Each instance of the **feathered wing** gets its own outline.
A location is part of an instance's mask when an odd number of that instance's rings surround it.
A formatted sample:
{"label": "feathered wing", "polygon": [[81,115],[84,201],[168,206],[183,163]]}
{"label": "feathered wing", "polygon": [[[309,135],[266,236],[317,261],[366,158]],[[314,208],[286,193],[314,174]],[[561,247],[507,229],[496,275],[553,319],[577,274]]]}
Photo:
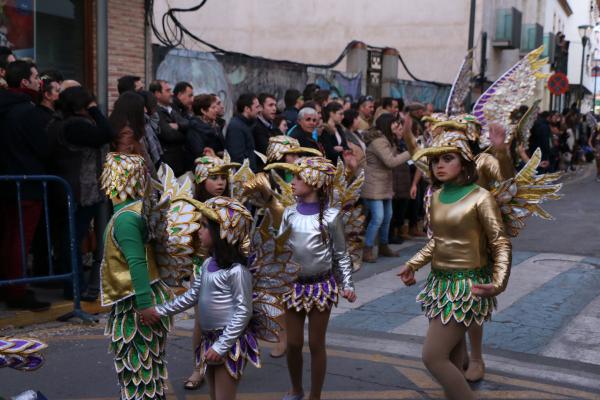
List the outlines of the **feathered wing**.
{"label": "feathered wing", "polygon": [[532,215],[545,219],[554,219],[551,215],[539,205],[547,200],[556,200],[563,196],[557,193],[561,189],[562,184],[553,183],[560,178],[561,174],[559,173],[536,175],[536,170],[541,160],[541,150],[538,148],[525,166],[515,177],[500,183],[491,191],[495,198],[500,208],[508,235],[515,238],[525,226],[525,219]]}
{"label": "feathered wing", "polygon": [[448,115],[454,115],[464,113],[464,102],[471,88],[471,83],[473,60],[473,54],[472,50],[469,50],[452,85],[446,107],[445,113]]}
{"label": "feathered wing", "polygon": [[361,233],[363,229],[365,217],[362,211],[362,207],[359,203],[361,189],[364,182],[364,171],[361,171],[359,175],[351,182],[347,182],[345,166],[339,159],[333,183],[333,190],[330,207],[339,208],[343,213],[343,217],[347,249],[352,258],[353,264],[355,269],[361,266],[362,260],[362,251],[364,244],[364,239]]}
{"label": "feathered wing", "polygon": [[247,200],[243,198],[244,184],[254,178],[255,176],[249,165],[249,160],[245,159],[241,167],[234,173],[230,170],[229,180],[231,192],[231,197],[243,203]]}
{"label": "feathered wing", "polygon": [[33,371],[41,367],[44,362],[44,358],[40,351],[46,348],[48,345],[35,339],[8,337],[0,337],[0,368],[7,367],[22,371]]}
{"label": "feathered wing", "polygon": [[199,228],[199,222],[201,214],[197,212],[191,204],[183,201],[172,201],[178,197],[193,198],[191,180],[186,177],[180,184],[169,165],[163,164],[159,168],[158,175],[160,182],[160,197],[152,212],[153,218],[148,225],[154,226],[157,233],[155,238],[157,259],[159,266],[161,278],[168,281],[173,281],[178,284],[191,275],[193,268],[193,252],[191,232]]}
{"label": "feathered wing", "polygon": [[472,112],[482,125],[480,141],[480,148],[486,148],[490,146],[489,129],[490,124],[497,123],[503,126],[510,133],[510,115],[514,109],[529,102],[534,94],[537,78],[546,77],[540,70],[546,63],[547,59],[538,59],[544,50],[542,46],[528,54],[507,71],[482,94],[476,102]]}
{"label": "feathered wing", "polygon": [[539,105],[542,99],[538,99],[529,107],[527,111],[522,117],[517,124],[515,131],[515,137],[519,143],[522,143],[525,147],[527,149],[529,145],[530,132],[538,115],[540,111]]}
{"label": "feathered wing", "polygon": [[293,283],[296,279],[300,266],[292,260],[292,252],[288,240],[291,232],[289,229],[278,236],[272,226],[272,219],[270,214],[267,210],[259,227],[253,232],[252,241],[253,254],[251,256],[250,270],[253,275],[253,326],[259,338],[266,341],[274,342],[278,340],[278,332],[282,329],[276,319],[284,314],[284,308],[281,302],[281,296],[291,290]]}

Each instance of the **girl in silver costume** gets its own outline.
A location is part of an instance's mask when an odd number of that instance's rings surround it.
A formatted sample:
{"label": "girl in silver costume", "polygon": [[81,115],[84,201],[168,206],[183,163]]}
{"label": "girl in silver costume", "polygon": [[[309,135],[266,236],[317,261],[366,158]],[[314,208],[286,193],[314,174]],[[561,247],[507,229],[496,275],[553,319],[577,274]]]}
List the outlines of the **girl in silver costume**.
{"label": "girl in silver costume", "polygon": [[[189,290],[184,294],[154,309],[153,318],[174,315],[195,306],[201,331],[200,344],[196,350],[196,359],[198,367],[206,374],[211,399],[235,399],[239,381],[248,362],[260,368],[260,358],[256,334],[249,324],[253,315],[253,277],[247,266],[247,259],[242,248],[243,243],[247,240],[252,222],[252,216],[242,204],[233,199],[219,196],[214,197],[203,203],[191,198],[179,198],[174,200],[170,212],[193,216],[181,219],[187,223],[183,230],[196,230],[194,248],[202,247],[209,254],[214,255],[205,260],[195,277]],[[146,319],[145,323],[150,324],[154,321]],[[178,229],[176,225],[170,229]]]}
{"label": "girl in silver costume", "polygon": [[[194,198],[203,202],[208,200],[213,197],[222,195],[229,196],[228,190],[229,184],[228,180],[229,170],[240,166],[240,164],[232,163],[217,157],[210,151],[204,156],[196,159],[194,173],[190,172],[186,174],[194,183]],[[204,379],[204,370],[197,364],[194,355],[194,368],[192,373],[184,383],[184,388],[188,390],[194,390],[200,387]],[[201,328],[199,322],[199,318],[196,311],[195,318],[197,322],[194,326],[192,341],[193,350],[194,354],[200,344],[201,336]],[[194,272],[202,266],[202,259],[197,265],[194,265]]]}
{"label": "girl in silver costume", "polygon": [[285,209],[280,228],[280,234],[291,228],[289,243],[293,252],[292,261],[302,266],[292,290],[282,297],[286,308],[286,321],[288,337],[287,350],[287,360],[292,387],[283,400],[301,400],[305,398],[302,384],[304,325],[307,316],[309,321],[309,344],[311,355],[311,384],[310,399],[316,400],[320,399],[326,371],[326,359],[325,338],[332,305],[337,305],[339,292],[338,281],[341,285],[341,296],[353,303],[356,298],[352,276],[352,261],[347,249],[341,210],[327,206],[336,169],[329,161],[321,157],[304,157],[297,160],[292,164],[278,163],[269,165],[265,169],[282,168],[295,174],[291,184],[293,193],[298,203]]}

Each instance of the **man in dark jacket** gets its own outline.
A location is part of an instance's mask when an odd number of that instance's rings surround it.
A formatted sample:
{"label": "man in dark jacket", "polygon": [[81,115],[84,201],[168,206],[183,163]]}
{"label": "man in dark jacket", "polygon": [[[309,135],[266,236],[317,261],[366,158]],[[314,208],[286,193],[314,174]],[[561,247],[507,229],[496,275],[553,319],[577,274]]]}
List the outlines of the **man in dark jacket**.
{"label": "man in dark jacket", "polygon": [[[261,110],[257,116],[257,120],[253,132],[256,152],[257,151],[265,155],[266,153],[270,138],[279,134],[278,130],[272,125],[277,111],[276,99],[273,94],[263,93],[257,97],[261,106]],[[264,165],[260,159],[257,159],[258,169],[261,171]]]}
{"label": "man in dark jacket", "polygon": [[303,107],[304,100],[301,93],[296,89],[289,89],[285,91],[284,99],[285,105],[285,109],[282,113],[287,122],[289,127],[291,127],[297,123],[297,118],[299,110]]}
{"label": "man in dark jacket", "polygon": [[[7,65],[6,79],[8,88],[0,90],[0,175],[38,175],[46,173],[46,164],[49,157],[45,123],[46,119],[38,116],[34,102],[39,96],[40,82],[36,66],[30,62],[19,60]],[[22,244],[26,255],[29,250],[44,206],[42,202],[43,194],[40,183],[21,184],[20,214],[19,207],[15,202],[16,194],[15,185],[10,183],[2,186],[0,202],[3,224],[1,228],[0,255],[3,261],[0,273],[4,279],[21,279],[26,261],[22,259]],[[49,308],[49,303],[37,301],[33,293],[26,290],[24,284],[1,290],[9,307],[36,310],[43,310]],[[24,244],[20,242],[19,213],[22,218]]]}
{"label": "man in dark jacket", "polygon": [[179,176],[185,173],[186,150],[185,145],[186,141],[185,134],[190,122],[176,110],[172,107],[172,99],[173,97],[170,86],[165,80],[156,80],[151,83],[148,90],[154,94],[158,102],[159,128],[159,139],[163,149],[163,153],[162,160],[172,168],[175,175]]}
{"label": "man in dark jacket", "polygon": [[548,169],[550,165],[551,146],[552,142],[552,133],[548,119],[551,114],[548,112],[542,112],[535,122],[531,130],[529,147],[530,155],[538,148],[540,148],[542,155],[542,160],[538,168],[538,173],[544,173],[549,172]]}
{"label": "man in dark jacket", "polygon": [[260,105],[257,96],[251,93],[241,94],[236,104],[238,114],[232,118],[227,128],[226,141],[226,148],[233,162],[242,163],[246,157],[249,161],[251,169],[256,172],[257,166],[253,133],[253,128],[258,114],[260,110]]}
{"label": "man in dark jacket", "polygon": [[315,139],[313,136],[315,129],[319,121],[319,117],[317,112],[315,109],[308,107],[304,107],[298,114],[297,126],[289,136],[298,140],[301,147],[315,148],[325,154],[323,149]]}

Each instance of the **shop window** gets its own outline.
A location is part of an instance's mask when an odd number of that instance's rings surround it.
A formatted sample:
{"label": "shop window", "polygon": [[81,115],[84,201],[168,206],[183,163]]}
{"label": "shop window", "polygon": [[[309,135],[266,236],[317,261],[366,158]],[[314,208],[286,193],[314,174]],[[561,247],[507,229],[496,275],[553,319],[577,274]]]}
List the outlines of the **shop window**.
{"label": "shop window", "polygon": [[5,0],[0,3],[0,45],[7,46],[13,49],[18,58],[31,58],[37,63],[39,70],[54,69],[61,71],[66,78],[73,79],[83,82],[84,78],[84,48],[85,44],[84,35],[84,0]]}

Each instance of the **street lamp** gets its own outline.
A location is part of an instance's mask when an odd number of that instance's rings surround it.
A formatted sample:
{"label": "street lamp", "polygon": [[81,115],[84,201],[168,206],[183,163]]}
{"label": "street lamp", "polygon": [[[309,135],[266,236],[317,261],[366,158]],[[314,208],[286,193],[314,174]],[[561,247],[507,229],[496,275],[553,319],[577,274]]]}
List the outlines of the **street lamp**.
{"label": "street lamp", "polygon": [[584,91],[583,84],[583,75],[585,60],[585,50],[590,37],[592,32],[593,27],[590,25],[578,25],[578,31],[581,38],[582,44],[582,58],[581,63],[580,84],[579,107],[581,107],[581,102],[583,98]]}

